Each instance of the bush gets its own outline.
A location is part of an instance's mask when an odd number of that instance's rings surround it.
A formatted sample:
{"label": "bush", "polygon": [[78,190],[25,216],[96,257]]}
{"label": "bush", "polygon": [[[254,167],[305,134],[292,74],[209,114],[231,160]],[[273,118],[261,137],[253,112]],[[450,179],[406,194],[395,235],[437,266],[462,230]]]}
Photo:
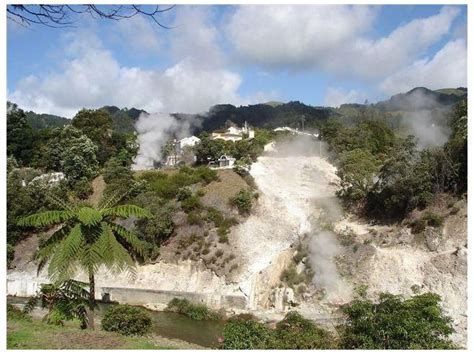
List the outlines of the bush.
{"label": "bush", "polygon": [[224,326],[223,335],[224,338],[221,349],[266,349],[271,339],[271,330],[264,325],[250,318],[240,318],[236,317],[229,320]]}
{"label": "bush", "polygon": [[7,245],[7,268],[10,268],[14,259],[15,253],[15,247],[9,243]]}
{"label": "bush", "polygon": [[451,319],[443,315],[439,304],[441,299],[437,294],[425,293],[405,300],[399,296],[388,294],[380,294],[377,304],[365,299],[360,299],[342,307],[342,311],[347,317],[346,323],[340,327],[341,346],[345,349],[451,349],[455,348],[449,337],[454,331]]}
{"label": "bush", "polygon": [[115,305],[107,309],[102,320],[102,328],[106,331],[118,332],[123,335],[143,335],[149,331],[152,324],[150,316],[142,309],[128,305]]}
{"label": "bush", "polygon": [[235,207],[239,210],[239,213],[243,215],[248,214],[250,213],[252,206],[253,193],[252,192],[248,190],[242,189],[232,198],[230,200],[231,205]]}
{"label": "bush", "polygon": [[192,192],[190,188],[188,187],[183,187],[178,190],[176,197],[178,201],[182,201],[186,199],[191,197],[192,196]]}
{"label": "bush", "polygon": [[283,271],[280,276],[280,280],[284,282],[289,286],[293,288],[294,286],[304,282],[305,278],[304,274],[298,274],[295,264],[291,264],[287,269],[283,270]]}
{"label": "bush", "polygon": [[192,225],[198,225],[202,224],[203,220],[203,219],[200,213],[195,211],[191,211],[187,216],[187,222]]}
{"label": "bush", "polygon": [[73,191],[75,196],[80,199],[85,199],[89,197],[93,192],[92,182],[88,180],[83,178],[84,179],[81,179],[73,185],[72,189]]}
{"label": "bush", "polygon": [[326,330],[318,327],[311,321],[303,317],[298,313],[293,311],[288,313],[282,321],[278,322],[273,338],[272,342],[270,345],[271,349],[323,349],[336,348],[336,341],[332,334]]}
{"label": "bush", "polygon": [[436,227],[440,227],[442,226],[444,221],[443,217],[432,212],[426,212],[423,217],[423,220],[425,220],[428,226]]}
{"label": "bush", "polygon": [[199,198],[196,196],[191,196],[181,201],[181,207],[183,210],[184,211],[188,213],[201,207],[201,204]]}
{"label": "bush", "polygon": [[11,304],[7,304],[7,319],[10,320],[29,321],[31,321],[31,316],[25,313],[21,310],[15,306]]}
{"label": "bush", "polygon": [[426,226],[426,224],[425,220],[419,219],[412,221],[410,225],[411,227],[411,232],[416,234],[421,233],[425,230]]}
{"label": "bush", "polygon": [[166,309],[169,311],[176,312],[187,316],[195,320],[212,320],[219,319],[219,314],[207,308],[207,306],[199,304],[192,304],[188,299],[173,298],[168,304]]}

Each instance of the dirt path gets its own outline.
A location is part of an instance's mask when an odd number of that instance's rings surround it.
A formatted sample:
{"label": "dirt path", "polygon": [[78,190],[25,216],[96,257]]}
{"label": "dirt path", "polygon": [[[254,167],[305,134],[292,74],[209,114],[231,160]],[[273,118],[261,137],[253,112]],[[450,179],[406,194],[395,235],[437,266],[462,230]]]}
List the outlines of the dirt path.
{"label": "dirt path", "polygon": [[101,199],[106,186],[106,184],[102,176],[102,175],[97,176],[92,182],[93,192],[89,198],[88,201],[94,205],[97,205]]}

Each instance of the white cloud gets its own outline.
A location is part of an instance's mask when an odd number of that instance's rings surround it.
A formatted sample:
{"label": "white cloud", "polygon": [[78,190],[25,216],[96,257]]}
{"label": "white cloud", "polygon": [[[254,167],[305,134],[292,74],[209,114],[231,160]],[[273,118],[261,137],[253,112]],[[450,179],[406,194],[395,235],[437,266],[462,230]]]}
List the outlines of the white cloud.
{"label": "white cloud", "polygon": [[220,37],[219,31],[214,24],[215,21],[213,9],[208,7],[200,6],[189,6],[181,7],[176,7],[176,17],[173,24],[172,37],[170,48],[171,53],[175,59],[179,60],[192,57],[203,66],[212,67],[224,65],[224,55],[219,45]]}
{"label": "white cloud", "polygon": [[338,107],[342,104],[349,103],[361,103],[364,99],[361,93],[353,89],[351,90],[345,90],[341,88],[335,87],[329,87],[326,91],[324,102],[326,106],[334,107]]}
{"label": "white cloud", "polygon": [[272,68],[290,67],[296,69],[305,68],[327,70],[338,76],[355,77],[367,80],[377,80],[388,75],[412,62],[448,33],[453,22],[460,12],[459,8],[443,7],[438,14],[430,17],[414,20],[398,27],[387,36],[371,40],[366,33],[371,27],[377,13],[377,8],[364,6],[241,6],[235,11],[228,25],[228,32],[237,52],[244,60]]}
{"label": "white cloud", "polygon": [[114,29],[115,34],[118,35],[117,40],[123,44],[127,45],[136,53],[157,53],[162,49],[164,44],[162,38],[160,35],[160,28],[148,19],[142,16],[135,16],[129,19],[118,21]]}
{"label": "white cloud", "polygon": [[420,60],[390,76],[384,80],[379,86],[382,91],[388,94],[394,94],[407,91],[418,86],[422,86],[433,89],[448,87],[459,87],[467,85],[467,53],[466,42],[462,39],[448,42],[443,48],[439,50],[431,60],[427,58]]}
{"label": "white cloud", "polygon": [[121,66],[108,50],[103,47],[99,39],[90,33],[76,34],[65,50],[67,58],[62,65],[62,70],[49,74],[27,77],[21,80],[9,98],[23,108],[41,112],[46,112],[71,117],[82,107],[94,108],[106,105],[111,105],[143,108],[150,112],[174,112],[193,113],[205,111],[213,104],[222,103],[242,103],[238,91],[242,78],[236,73],[220,67],[214,68],[203,66],[194,58],[187,58],[162,71]]}
{"label": "white cloud", "polygon": [[341,46],[369,28],[375,14],[373,8],[361,6],[256,6],[243,5],[239,7],[231,17],[227,30],[230,38],[239,54],[245,59],[260,64],[271,66],[311,66],[320,60],[320,55],[335,46]]}

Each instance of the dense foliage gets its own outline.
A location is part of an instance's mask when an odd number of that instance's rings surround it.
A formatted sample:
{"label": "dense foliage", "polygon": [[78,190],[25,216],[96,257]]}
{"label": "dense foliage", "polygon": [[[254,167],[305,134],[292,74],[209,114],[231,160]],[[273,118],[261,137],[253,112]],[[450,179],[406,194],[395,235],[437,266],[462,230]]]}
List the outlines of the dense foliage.
{"label": "dense foliage", "polygon": [[451,114],[444,118],[450,123],[452,134],[444,146],[420,148],[414,136],[407,136],[401,131],[390,126],[389,121],[380,116],[375,119],[362,119],[352,125],[345,124],[341,119],[330,119],[321,126],[322,137],[328,144],[332,157],[338,165],[338,175],[341,180],[340,189],[337,194],[350,205],[356,205],[367,214],[384,219],[400,219],[414,209],[426,207],[441,192],[461,194],[467,191],[467,112],[465,99],[453,107]]}
{"label": "dense foliage", "polygon": [[327,349],[336,348],[336,341],[333,335],[328,331],[318,327],[311,321],[306,319],[296,312],[289,312],[282,321],[278,322],[274,330],[261,323],[250,316],[242,315],[231,318],[225,325],[223,334],[224,340],[222,345],[222,349]]}
{"label": "dense foliage", "polygon": [[68,280],[61,283],[53,284],[43,284],[35,297],[30,298],[24,309],[24,313],[30,313],[39,301],[41,308],[49,310],[43,319],[47,324],[64,325],[64,321],[78,319],[81,324],[81,328],[85,328],[87,323],[87,314],[86,310],[89,297],[89,292],[86,290],[87,284],[74,280]]}
{"label": "dense foliage", "polygon": [[444,349],[455,348],[448,337],[453,331],[451,319],[443,315],[439,304],[441,300],[437,294],[428,293],[419,295],[406,300],[398,296],[387,294],[381,294],[375,303],[366,299],[360,299],[342,307],[344,314],[348,316],[346,323],[341,326],[341,346],[346,349]]}
{"label": "dense foliage", "polygon": [[123,335],[144,335],[151,329],[152,323],[150,315],[143,309],[142,309],[128,305],[113,305],[107,309],[101,321],[102,327],[105,331],[117,332]]}

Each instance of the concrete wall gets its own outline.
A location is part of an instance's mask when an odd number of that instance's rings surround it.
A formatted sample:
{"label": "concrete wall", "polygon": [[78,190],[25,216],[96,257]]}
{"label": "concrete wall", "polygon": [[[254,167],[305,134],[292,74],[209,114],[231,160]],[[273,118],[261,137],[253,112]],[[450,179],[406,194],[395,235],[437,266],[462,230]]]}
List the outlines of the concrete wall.
{"label": "concrete wall", "polygon": [[187,299],[194,303],[201,303],[215,309],[224,308],[245,309],[246,305],[246,299],[244,296],[222,295],[211,293],[198,293],[175,291],[166,291],[150,289],[110,287],[98,287],[96,291],[96,297],[100,299],[113,301],[135,305],[165,305],[175,297]]}

